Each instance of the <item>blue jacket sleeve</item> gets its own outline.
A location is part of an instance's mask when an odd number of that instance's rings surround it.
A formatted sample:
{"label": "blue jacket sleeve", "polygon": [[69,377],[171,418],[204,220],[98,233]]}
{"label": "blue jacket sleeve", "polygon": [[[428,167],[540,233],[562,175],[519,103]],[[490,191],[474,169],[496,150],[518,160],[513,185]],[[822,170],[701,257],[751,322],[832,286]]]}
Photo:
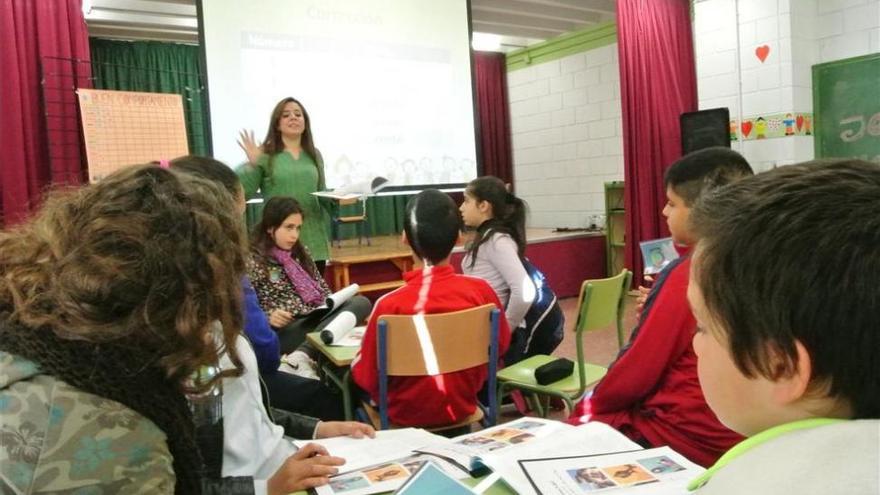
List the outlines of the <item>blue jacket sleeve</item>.
{"label": "blue jacket sleeve", "polygon": [[276,372],[280,364],[280,350],[278,337],[271,328],[265,315],[259,304],[256,293],[252,287],[248,278],[244,277],[242,281],[242,286],[244,298],[244,331],[251,343],[258,362],[260,373]]}

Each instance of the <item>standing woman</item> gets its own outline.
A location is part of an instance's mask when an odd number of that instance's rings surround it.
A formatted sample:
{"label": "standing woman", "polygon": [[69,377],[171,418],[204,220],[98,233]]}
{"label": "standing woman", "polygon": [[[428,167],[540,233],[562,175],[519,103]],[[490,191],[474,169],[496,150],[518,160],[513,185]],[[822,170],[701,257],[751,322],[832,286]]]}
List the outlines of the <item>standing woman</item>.
{"label": "standing woman", "polygon": [[266,136],[261,145],[256,142],[252,131],[241,131],[238,143],[247,155],[248,162],[237,170],[247,199],[252,198],[259,188],[265,201],[277,196],[289,196],[295,198],[303,208],[305,222],[302,227],[300,240],[309,250],[319,272],[323,274],[326,263],[329,258],[329,216],[314,193],[326,189],[323,160],[321,155],[314,145],[308,113],[299,101],[290,96],[280,101],[272,112]]}
{"label": "standing woman", "polygon": [[462,262],[462,269],[465,274],[485,279],[492,286],[505,308],[505,314],[512,332],[510,348],[504,358],[507,365],[536,354],[551,354],[562,339],[564,317],[556,298],[541,274],[525,257],[526,240],[525,229],[526,205],[524,201],[509,192],[502,180],[492,176],[485,176],[470,181],[464,193],[464,201],[460,208],[464,224],[468,227],[476,229],[475,237],[466,245],[466,254]]}

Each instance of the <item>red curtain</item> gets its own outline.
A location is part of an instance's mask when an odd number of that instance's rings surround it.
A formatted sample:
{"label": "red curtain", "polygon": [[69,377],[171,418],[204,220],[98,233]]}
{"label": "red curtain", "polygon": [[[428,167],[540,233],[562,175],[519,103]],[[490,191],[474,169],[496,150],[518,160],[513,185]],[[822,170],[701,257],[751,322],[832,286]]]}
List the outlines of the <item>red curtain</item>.
{"label": "red curtain", "polygon": [[483,175],[493,175],[500,178],[506,183],[513,183],[513,178],[509,110],[506,77],[506,57],[503,53],[487,52],[474,52],[477,107],[479,122],[480,156],[483,166]]}
{"label": "red curtain", "polygon": [[[88,61],[89,57],[88,35],[80,0],[0,0],[0,65],[6,75],[0,79],[0,106],[2,113],[0,120],[0,147],[3,151],[3,163],[0,172],[0,212],[5,226],[19,222],[38,204],[43,189],[50,183],[75,184],[82,182],[83,174],[73,81],[89,79]],[[59,87],[44,100],[41,91],[41,77],[46,78],[46,86]]]}
{"label": "red curtain", "polygon": [[697,110],[697,95],[689,0],[617,0],[618,43],[622,107],[626,190],[625,194],[626,222],[626,265],[633,268],[636,283],[642,283],[643,265],[638,242],[670,235],[661,213],[665,200],[663,174],[666,168],[681,156],[679,117],[681,113]]}

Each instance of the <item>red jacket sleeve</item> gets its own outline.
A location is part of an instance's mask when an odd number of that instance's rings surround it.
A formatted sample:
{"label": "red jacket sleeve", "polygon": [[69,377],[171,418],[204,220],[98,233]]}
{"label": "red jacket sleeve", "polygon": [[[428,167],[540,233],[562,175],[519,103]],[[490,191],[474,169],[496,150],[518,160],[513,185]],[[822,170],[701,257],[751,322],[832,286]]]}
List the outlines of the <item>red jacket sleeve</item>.
{"label": "red jacket sleeve", "polygon": [[352,362],[351,368],[353,380],[360,388],[368,393],[372,397],[378,397],[378,374],[377,351],[377,322],[380,315],[388,314],[383,300],[379,300],[370,315],[360,349]]}
{"label": "red jacket sleeve", "polygon": [[589,411],[593,413],[609,413],[632,408],[654,392],[666,373],[668,366],[686,351],[691,342],[696,323],[686,298],[688,282],[689,263],[683,263],[676,268],[676,273],[670,275],[656,296],[656,300],[642,321],[637,336],[628,350],[612,364],[607,374],[598,385],[590,398]]}

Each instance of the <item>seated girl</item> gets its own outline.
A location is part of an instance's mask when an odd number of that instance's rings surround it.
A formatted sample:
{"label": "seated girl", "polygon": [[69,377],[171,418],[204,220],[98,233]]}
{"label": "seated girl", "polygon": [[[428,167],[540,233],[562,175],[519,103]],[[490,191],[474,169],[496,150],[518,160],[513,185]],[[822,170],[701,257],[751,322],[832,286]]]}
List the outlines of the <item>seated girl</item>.
{"label": "seated girl", "polygon": [[[260,305],[267,316],[269,323],[278,333],[281,353],[288,354],[286,361],[301,376],[316,377],[314,360],[317,351],[305,342],[305,334],[319,330],[332,320],[332,314],[328,317],[322,312],[315,312],[332,292],[311,258],[308,250],[303,244],[298,242],[304,219],[303,209],[293,197],[276,196],[267,201],[264,207],[261,221],[254,227],[252,235],[252,252],[247,264],[249,276],[257,295]],[[370,302],[365,297],[356,295],[343,304],[335,313],[348,310],[356,314],[369,314]]]}
{"label": "seated girl", "polygon": [[[53,194],[29,222],[0,234],[0,394],[4,440],[0,442],[0,493],[122,493],[140,491],[160,493],[200,493],[203,469],[187,393],[201,393],[222,378],[242,374],[234,343],[241,324],[240,279],[244,271],[244,240],[226,192],[204,181],[153,166],[136,166],[116,172],[96,183],[75,190]],[[219,338],[234,365],[205,383],[191,383],[193,372],[218,361],[218,350],[209,334],[217,321],[224,328]]]}
{"label": "seated girl", "polygon": [[[510,348],[503,361],[508,365],[537,354],[551,354],[563,338],[564,316],[556,298],[541,274],[525,257],[526,240],[525,231],[526,204],[523,200],[510,193],[503,182],[495,176],[484,176],[471,181],[464,192],[464,201],[460,208],[464,225],[477,230],[474,239],[467,244],[467,251],[462,263],[462,270],[465,274],[485,279],[492,287],[504,305],[506,318],[513,334]],[[541,284],[534,283],[535,276],[540,278]]]}

